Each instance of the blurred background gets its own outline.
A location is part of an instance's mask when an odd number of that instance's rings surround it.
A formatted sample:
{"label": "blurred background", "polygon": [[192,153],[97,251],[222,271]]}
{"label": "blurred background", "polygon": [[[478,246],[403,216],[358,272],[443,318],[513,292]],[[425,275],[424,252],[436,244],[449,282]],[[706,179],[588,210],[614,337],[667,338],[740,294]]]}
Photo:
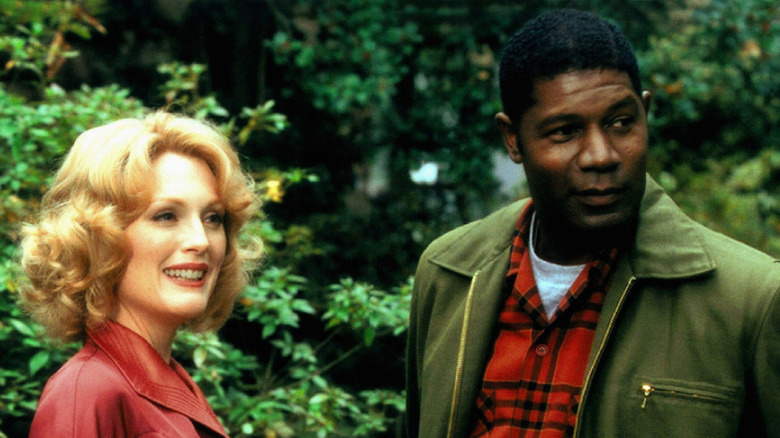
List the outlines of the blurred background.
{"label": "blurred background", "polygon": [[521,168],[509,162],[492,118],[500,109],[496,69],[504,41],[528,19],[549,8],[566,7],[594,11],[614,21],[627,34],[638,55],[644,88],[652,90],[650,172],[691,217],[776,257],[780,255],[780,8],[776,0],[617,0],[547,1],[465,0],[0,0],[0,352],[0,437],[25,437],[43,384],[79,346],[52,344],[15,305],[21,279],[17,251],[21,223],[31,219],[60,159],[78,134],[93,126],[163,107],[213,121],[233,140],[264,201],[263,213],[247,230],[265,239],[268,255],[226,327],[217,334],[181,333],[174,354],[194,375],[231,436],[295,437],[394,436],[403,407],[403,348],[411,280],[420,252],[434,237],[527,194]]}

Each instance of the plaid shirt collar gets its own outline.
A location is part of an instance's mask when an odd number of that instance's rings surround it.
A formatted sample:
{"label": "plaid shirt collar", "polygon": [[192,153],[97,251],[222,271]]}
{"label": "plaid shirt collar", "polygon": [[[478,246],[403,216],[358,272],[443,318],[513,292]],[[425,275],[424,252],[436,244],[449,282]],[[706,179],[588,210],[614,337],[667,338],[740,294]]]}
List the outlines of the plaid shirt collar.
{"label": "plaid shirt collar", "polygon": [[530,205],[525,208],[517,222],[510,258],[510,268],[506,278],[511,289],[497,320],[497,332],[493,347],[483,378],[482,387],[475,403],[473,437],[503,436],[564,438],[572,435],[575,424],[588,355],[593,341],[609,279],[618,253],[616,248],[602,252],[588,262],[552,316],[548,319],[545,315],[534,277],[526,244],[533,209]]}
{"label": "plaid shirt collar", "polygon": [[604,290],[617,257],[619,247],[609,248],[601,251],[587,263],[583,271],[587,273],[578,277],[562,300],[555,312],[551,315],[545,315],[540,295],[536,287],[536,281],[532,275],[522,275],[518,277],[518,273],[526,269],[530,270],[530,256],[527,243],[529,238],[534,209],[532,200],[524,208],[516,224],[513,236],[510,257],[510,267],[507,273],[507,281],[513,284],[512,293],[517,294],[517,298],[525,310],[538,325],[545,327],[553,322],[571,307],[573,301],[578,299],[587,288]]}

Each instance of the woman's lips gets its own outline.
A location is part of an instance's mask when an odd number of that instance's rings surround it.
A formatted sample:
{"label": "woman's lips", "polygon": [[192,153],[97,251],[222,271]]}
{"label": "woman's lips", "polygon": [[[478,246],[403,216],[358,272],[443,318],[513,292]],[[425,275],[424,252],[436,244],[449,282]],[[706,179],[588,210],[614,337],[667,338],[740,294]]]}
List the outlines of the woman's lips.
{"label": "woman's lips", "polygon": [[197,287],[203,285],[206,280],[206,275],[208,271],[208,265],[199,263],[187,263],[173,266],[163,269],[163,273],[169,278],[178,284]]}

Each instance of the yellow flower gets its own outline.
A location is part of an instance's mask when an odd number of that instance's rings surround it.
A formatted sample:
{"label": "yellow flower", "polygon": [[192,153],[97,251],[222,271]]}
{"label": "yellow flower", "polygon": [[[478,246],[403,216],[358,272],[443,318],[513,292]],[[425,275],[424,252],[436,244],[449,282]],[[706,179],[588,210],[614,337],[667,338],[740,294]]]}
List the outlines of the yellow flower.
{"label": "yellow flower", "polygon": [[269,199],[274,202],[282,202],[282,198],[284,194],[284,191],[281,185],[281,181],[277,180],[271,180],[266,182],[266,193]]}

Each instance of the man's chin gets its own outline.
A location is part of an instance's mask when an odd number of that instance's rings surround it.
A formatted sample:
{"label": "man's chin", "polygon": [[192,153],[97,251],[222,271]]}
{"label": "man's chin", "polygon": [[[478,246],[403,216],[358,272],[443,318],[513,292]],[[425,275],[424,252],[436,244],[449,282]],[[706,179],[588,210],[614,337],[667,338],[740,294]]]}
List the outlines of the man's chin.
{"label": "man's chin", "polygon": [[595,215],[585,216],[580,225],[580,232],[594,235],[594,237],[605,238],[618,237],[633,229],[635,216],[627,213],[618,211]]}

